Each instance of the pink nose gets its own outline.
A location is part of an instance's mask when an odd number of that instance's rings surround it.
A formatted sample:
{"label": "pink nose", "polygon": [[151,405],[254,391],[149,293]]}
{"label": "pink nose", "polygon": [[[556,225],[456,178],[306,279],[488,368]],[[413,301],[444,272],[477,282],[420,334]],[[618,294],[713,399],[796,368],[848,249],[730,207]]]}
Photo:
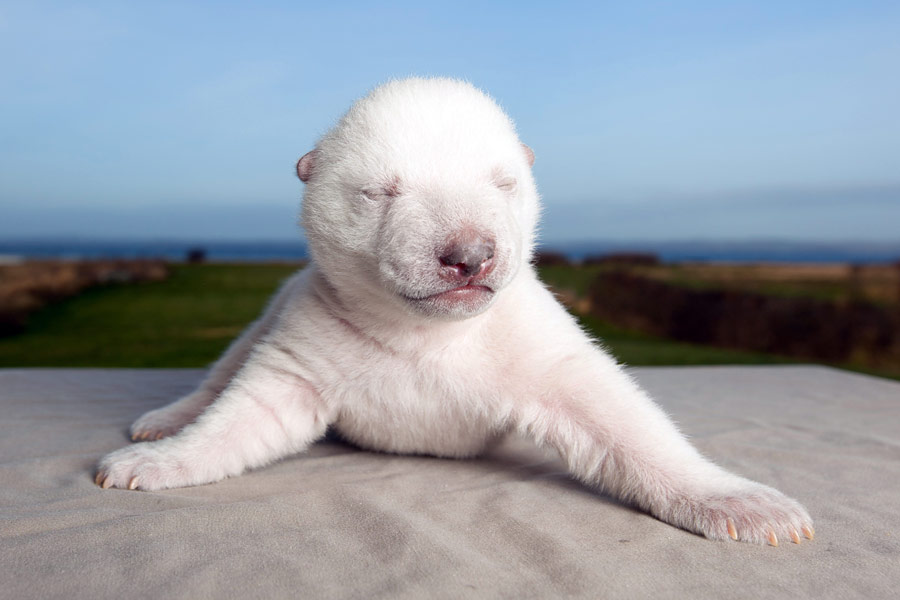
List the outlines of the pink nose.
{"label": "pink nose", "polygon": [[489,266],[494,254],[494,241],[479,235],[470,233],[462,235],[456,238],[440,253],[438,257],[444,271],[448,274],[460,277],[475,277]]}

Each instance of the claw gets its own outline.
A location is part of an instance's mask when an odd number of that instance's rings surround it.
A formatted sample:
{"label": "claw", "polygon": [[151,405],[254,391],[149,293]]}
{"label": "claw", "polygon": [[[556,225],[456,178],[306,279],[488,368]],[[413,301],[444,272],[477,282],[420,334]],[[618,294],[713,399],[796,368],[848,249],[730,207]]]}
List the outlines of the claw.
{"label": "claw", "polygon": [[769,529],[767,538],[770,545],[774,547],[778,547],[778,540],[774,530],[770,529]]}
{"label": "claw", "polygon": [[105,476],[100,486],[104,489],[108,489],[112,486],[112,482],[110,478],[107,476]]}
{"label": "claw", "polygon": [[138,486],[138,483],[137,476],[133,476],[130,480],[128,485],[128,489],[131,490],[136,490]]}
{"label": "claw", "polygon": [[150,436],[150,432],[145,431],[145,432],[142,433],[140,437],[141,441],[147,441]]}
{"label": "claw", "polygon": [[810,540],[814,539],[815,532],[812,526],[806,525],[801,527],[802,533]]}
{"label": "claw", "polygon": [[727,526],[727,530],[730,537],[734,540],[738,539],[736,528],[734,522],[731,518],[727,518],[726,522]]}
{"label": "claw", "polygon": [[794,527],[790,527],[789,532],[792,541],[796,544],[800,544],[801,542],[800,538],[795,528]]}
{"label": "claw", "polygon": [[103,478],[104,476],[103,471],[98,471],[95,476],[94,480],[95,484],[96,485],[100,486]]}
{"label": "claw", "polygon": [[162,432],[158,432],[160,433],[157,433],[154,439],[157,440],[159,440],[163,438],[164,437],[164,433]]}

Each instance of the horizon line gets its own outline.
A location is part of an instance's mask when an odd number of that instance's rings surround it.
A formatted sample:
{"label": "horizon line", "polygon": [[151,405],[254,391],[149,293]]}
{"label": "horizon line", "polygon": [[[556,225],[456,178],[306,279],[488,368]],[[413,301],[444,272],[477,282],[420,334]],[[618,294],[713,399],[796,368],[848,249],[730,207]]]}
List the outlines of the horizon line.
{"label": "horizon line", "polygon": [[[778,236],[728,237],[723,238],[694,236],[661,238],[657,237],[635,237],[626,238],[590,238],[537,240],[536,246],[598,244],[606,245],[613,244],[779,244],[802,245],[842,245],[871,246],[900,245],[900,236],[892,239],[869,239],[853,238],[833,239],[823,238],[815,239]],[[178,236],[153,235],[149,236],[98,236],[78,234],[49,234],[6,237],[0,240],[0,247],[16,244],[49,243],[113,243],[117,244],[156,243],[190,244],[217,243],[244,244],[287,244],[308,245],[303,236],[291,237],[202,237],[193,238]]]}

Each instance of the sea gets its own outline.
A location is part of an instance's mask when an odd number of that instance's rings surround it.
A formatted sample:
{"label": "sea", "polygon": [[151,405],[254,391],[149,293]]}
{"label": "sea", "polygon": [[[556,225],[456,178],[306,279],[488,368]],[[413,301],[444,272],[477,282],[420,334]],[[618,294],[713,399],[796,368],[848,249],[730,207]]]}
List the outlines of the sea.
{"label": "sea", "polygon": [[[737,241],[619,241],[615,242],[591,241],[544,242],[539,250],[563,254],[572,262],[618,253],[644,253],[656,255],[662,262],[721,262],[742,263],[765,262],[792,263],[900,263],[900,236],[896,242],[802,242],[779,240]],[[195,241],[171,240],[24,239],[0,241],[0,262],[10,263],[30,259],[158,258],[174,261],[185,260],[190,252],[200,253],[205,260],[224,262],[296,261],[308,258],[307,245],[301,240],[265,240],[255,241],[199,240]]]}

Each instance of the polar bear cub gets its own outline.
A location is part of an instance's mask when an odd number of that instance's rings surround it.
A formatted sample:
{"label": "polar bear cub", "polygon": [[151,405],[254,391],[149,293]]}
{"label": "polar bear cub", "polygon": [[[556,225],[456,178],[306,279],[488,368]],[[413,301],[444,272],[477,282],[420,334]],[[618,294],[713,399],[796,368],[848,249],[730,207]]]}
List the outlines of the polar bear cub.
{"label": "polar bear cub", "polygon": [[540,202],[531,170],[534,154],[518,139],[513,123],[491,98],[468,83],[450,79],[413,78],[385,83],[354,104],[336,126],[296,166],[306,188],[301,215],[313,260],[281,288],[264,313],[229,348],[196,391],[166,407],[146,413],[131,426],[134,441],[154,440],[124,448],[102,458],[95,481],[104,487],[152,490],[211,483],[304,450],[331,427],[362,448],[401,453],[424,453],[445,457],[474,457],[497,437],[516,432],[559,452],[574,476],[671,524],[712,538],[767,542],[813,536],[812,521],[802,506],[771,488],[729,473],[703,458],[618,364],[587,336],[538,279],[531,263]]}

